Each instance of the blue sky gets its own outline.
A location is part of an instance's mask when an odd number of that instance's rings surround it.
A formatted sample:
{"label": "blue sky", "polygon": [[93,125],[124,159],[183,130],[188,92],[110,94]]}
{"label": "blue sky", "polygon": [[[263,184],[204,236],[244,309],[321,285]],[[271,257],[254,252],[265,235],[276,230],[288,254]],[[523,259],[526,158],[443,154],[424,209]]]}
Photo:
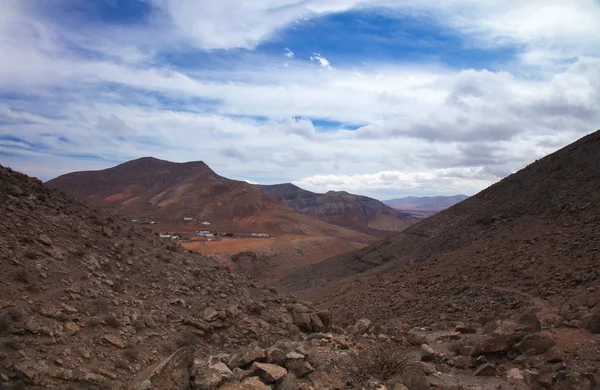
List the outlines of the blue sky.
{"label": "blue sky", "polygon": [[534,160],[600,127],[600,25],[600,3],[593,0],[498,1],[450,0],[446,2],[391,0],[263,0],[255,3],[236,0],[51,0],[6,0],[0,3],[0,138],[0,163],[46,180],[70,171],[106,168],[131,159],[149,155],[173,161],[203,160],[223,176],[260,183],[292,182],[313,191],[342,190],[383,198],[411,195],[473,194]]}

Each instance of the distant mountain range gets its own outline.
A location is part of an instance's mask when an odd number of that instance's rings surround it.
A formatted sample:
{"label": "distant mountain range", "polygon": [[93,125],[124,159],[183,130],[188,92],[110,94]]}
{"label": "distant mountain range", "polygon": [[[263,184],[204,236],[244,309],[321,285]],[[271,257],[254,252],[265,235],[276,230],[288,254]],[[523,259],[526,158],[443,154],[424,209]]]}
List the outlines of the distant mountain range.
{"label": "distant mountain range", "polygon": [[395,209],[410,213],[422,215],[420,216],[425,217],[432,215],[456,204],[468,198],[466,195],[455,195],[453,196],[442,196],[420,197],[414,197],[412,196],[387,200],[383,201],[383,203]]}

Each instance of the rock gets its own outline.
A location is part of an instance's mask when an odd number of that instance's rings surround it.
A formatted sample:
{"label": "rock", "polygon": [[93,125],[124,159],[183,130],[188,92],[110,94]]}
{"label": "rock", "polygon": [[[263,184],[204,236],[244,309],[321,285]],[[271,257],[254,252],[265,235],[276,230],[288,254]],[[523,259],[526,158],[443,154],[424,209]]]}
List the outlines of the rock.
{"label": "rock", "polygon": [[475,346],[467,345],[465,346],[461,346],[459,349],[459,351],[460,355],[465,356],[472,356],[475,354],[476,350]]}
{"label": "rock", "polygon": [[331,312],[328,310],[322,310],[317,313],[318,316],[322,322],[324,327],[324,331],[327,332],[331,331]]}
{"label": "rock", "polygon": [[555,374],[553,373],[548,373],[541,375],[538,380],[538,383],[542,386],[546,388],[550,388],[552,385],[554,381]]}
{"label": "rock", "polygon": [[220,371],[214,368],[208,367],[203,370],[195,375],[194,382],[194,387],[209,390],[218,388],[223,381],[224,377]]}
{"label": "rock", "polygon": [[231,357],[228,362],[228,367],[233,368],[238,367],[242,367],[246,366],[255,361],[265,358],[265,352],[261,348],[257,347],[249,347],[235,353]]}
{"label": "rock", "polygon": [[492,335],[485,339],[475,344],[475,350],[473,355],[481,355],[501,353],[505,353],[511,349],[515,345],[518,340],[518,335],[512,334],[508,335]]}
{"label": "rock", "polygon": [[473,358],[469,356],[458,356],[454,361],[454,366],[458,368],[465,369],[470,368],[475,366],[475,362]]}
{"label": "rock", "polygon": [[41,382],[43,378],[48,372],[48,367],[45,362],[41,361],[36,361],[32,359],[25,359],[13,365],[15,370],[21,374],[30,382],[37,385]]}
{"label": "rock", "polygon": [[404,336],[407,342],[411,345],[417,345],[428,344],[426,337],[417,333],[412,331],[409,331],[404,334]]}
{"label": "rock", "polygon": [[418,365],[421,371],[426,375],[430,375],[436,372],[438,372],[437,371],[434,366],[428,363],[424,362],[420,361],[422,362],[418,362]]}
{"label": "rock", "polygon": [[294,311],[292,314],[294,322],[295,325],[300,329],[307,331],[311,331],[312,329],[311,321],[311,317],[309,313],[300,312]]}
{"label": "rock", "polygon": [[125,344],[123,340],[116,336],[111,334],[106,334],[104,337],[104,339],[113,345],[118,347],[120,348],[124,348],[125,346]]}
{"label": "rock", "polygon": [[299,389],[299,383],[296,377],[293,373],[289,373],[284,376],[276,386],[275,389],[278,390],[295,390]]}
{"label": "rock", "polygon": [[356,323],[352,326],[351,331],[352,334],[361,334],[367,331],[371,325],[371,321],[365,318],[356,321]]}
{"label": "rock", "polygon": [[459,324],[455,327],[455,331],[456,331],[463,334],[473,334],[477,332],[477,328],[471,325],[461,324],[463,323]]}
{"label": "rock", "polygon": [[516,381],[520,381],[524,380],[524,377],[521,370],[517,368],[512,368],[506,371],[506,378],[507,380],[512,382]]}
{"label": "rock", "polygon": [[216,320],[219,316],[219,314],[216,309],[212,307],[207,307],[209,308],[204,309],[203,314],[203,319],[208,322],[211,322]]}
{"label": "rock", "polygon": [[326,329],[323,323],[317,313],[311,313],[310,316],[311,325],[312,331],[317,332],[322,332]]}
{"label": "rock", "polygon": [[285,362],[286,356],[285,352],[282,350],[278,348],[274,347],[271,347],[266,350],[265,351],[266,358],[268,363],[272,363],[274,364],[281,365]]}
{"label": "rock", "polygon": [[592,333],[596,334],[600,333],[600,305],[597,305],[597,306],[593,308],[586,322],[586,328]]}
{"label": "rock", "polygon": [[43,244],[47,246],[51,246],[53,243],[49,236],[45,234],[41,234],[38,238],[39,241]]}
{"label": "rock", "polygon": [[74,322],[68,321],[70,322],[65,323],[64,327],[71,335],[79,331],[80,329],[80,327],[76,324]]}
{"label": "rock", "polygon": [[293,351],[286,354],[286,356],[287,359],[304,359],[304,354],[298,353],[300,352]]}
{"label": "rock", "polygon": [[26,323],[25,325],[25,329],[30,332],[36,334],[40,331],[41,327],[40,326],[35,320],[34,318],[30,318]]}
{"label": "rock", "polygon": [[277,381],[287,374],[287,370],[284,368],[277,365],[264,363],[259,363],[255,362],[253,366],[258,374],[262,381],[266,383],[272,383]]}
{"label": "rock", "polygon": [[553,346],[547,351],[542,355],[536,357],[535,359],[536,363],[540,364],[547,363],[560,363],[564,361],[564,354],[557,346]]}
{"label": "rock", "polygon": [[496,372],[496,369],[494,365],[490,363],[487,363],[483,364],[477,368],[474,374],[474,376],[494,376]]}
{"label": "rock", "polygon": [[529,355],[536,355],[543,354],[556,344],[556,340],[555,336],[551,333],[546,331],[526,335],[521,342],[516,347],[523,353]]}
{"label": "rock", "polygon": [[314,371],[314,368],[307,362],[301,359],[293,359],[286,361],[285,366],[287,370],[293,373],[300,378]]}
{"label": "rock", "polygon": [[224,386],[220,387],[221,390],[270,390],[272,389],[260,381],[261,380],[257,377],[246,378],[242,383],[231,383]]}
{"label": "rock", "polygon": [[422,344],[420,348],[421,356],[421,360],[424,361],[432,361],[435,357],[436,353],[435,352],[430,346],[426,344]]}
{"label": "rock", "polygon": [[193,366],[193,361],[194,347],[186,347],[178,350],[170,356],[158,363],[141,372],[134,380],[128,390],[187,390],[190,385],[190,377]]}

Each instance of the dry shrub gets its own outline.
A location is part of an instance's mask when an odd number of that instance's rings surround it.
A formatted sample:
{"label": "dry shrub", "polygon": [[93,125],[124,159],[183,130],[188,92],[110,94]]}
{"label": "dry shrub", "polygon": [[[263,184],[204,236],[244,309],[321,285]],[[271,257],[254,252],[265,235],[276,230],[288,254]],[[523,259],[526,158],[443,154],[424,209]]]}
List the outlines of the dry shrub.
{"label": "dry shrub", "polygon": [[115,368],[122,369],[128,369],[129,367],[128,362],[122,359],[117,359],[114,364]]}
{"label": "dry shrub", "polygon": [[351,355],[344,363],[345,368],[343,371],[348,373],[353,380],[360,382],[372,377],[385,381],[397,375],[401,375],[407,370],[410,360],[410,356],[408,350],[399,344],[393,343],[375,342],[377,343],[365,345],[363,349]]}

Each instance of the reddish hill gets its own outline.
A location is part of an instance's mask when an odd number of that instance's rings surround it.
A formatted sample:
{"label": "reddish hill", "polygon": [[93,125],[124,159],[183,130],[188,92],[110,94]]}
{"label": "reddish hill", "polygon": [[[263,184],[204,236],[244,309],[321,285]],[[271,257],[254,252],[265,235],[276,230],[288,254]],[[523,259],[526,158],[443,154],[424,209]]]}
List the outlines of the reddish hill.
{"label": "reddish hill", "polygon": [[415,197],[411,196],[402,198],[397,198],[383,201],[383,203],[397,210],[398,210],[410,213],[414,213],[425,216],[430,216],[454,205],[468,198],[466,195],[457,195],[453,196],[443,196],[421,197]]}
{"label": "reddish hill", "polygon": [[175,163],[151,158],[141,158],[101,171],[77,172],[61,176],[46,183],[50,187],[59,189],[79,199],[87,201],[97,206],[121,216],[140,218],[155,219],[165,223],[179,222],[185,217],[193,217],[203,221],[210,221],[211,227],[218,226],[221,230],[228,229],[239,231],[260,232],[280,234],[322,235],[352,241],[371,242],[368,236],[335,226],[305,215],[284,204],[276,201],[248,183],[228,179],[218,175],[202,162]]}
{"label": "reddish hill", "polygon": [[302,189],[290,183],[273,185],[257,185],[260,190],[277,200],[287,204],[299,211],[314,216],[324,221],[379,237],[386,237],[397,233],[416,223],[418,219],[407,213],[396,210],[375,199],[364,196],[356,195],[341,191],[330,191],[324,194],[320,194]]}
{"label": "reddish hill", "polygon": [[358,251],[342,255],[297,271],[279,282],[281,287],[315,298],[349,322],[363,316],[379,319],[398,317],[416,324],[429,324],[440,321],[459,321],[478,320],[486,316],[497,316],[543,305],[550,305],[562,321],[585,321],[590,309],[600,302],[600,130],[534,163],[474,196],[415,225],[396,236],[385,239]]}

